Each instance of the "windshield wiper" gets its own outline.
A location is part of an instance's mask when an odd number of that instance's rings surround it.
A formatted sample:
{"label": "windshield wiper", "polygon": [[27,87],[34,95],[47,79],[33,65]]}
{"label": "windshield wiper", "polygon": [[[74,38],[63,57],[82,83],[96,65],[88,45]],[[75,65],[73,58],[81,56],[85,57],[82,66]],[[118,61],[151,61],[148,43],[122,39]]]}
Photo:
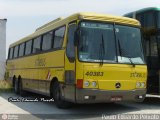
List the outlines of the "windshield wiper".
{"label": "windshield wiper", "polygon": [[118,42],[119,54],[122,60],[122,51],[119,39],[118,38]]}
{"label": "windshield wiper", "polygon": [[129,57],[124,49],[122,51],[121,45],[119,39],[118,40],[118,44],[119,50],[119,54],[122,60],[122,55],[126,56],[129,60],[133,67],[135,67],[135,65],[130,56]]}
{"label": "windshield wiper", "polygon": [[105,48],[104,43],[103,32],[102,34],[101,42],[100,45],[100,49],[99,47],[100,51],[99,49],[100,52],[99,56],[100,62],[100,66],[104,65],[103,64],[104,57],[105,53]]}
{"label": "windshield wiper", "polygon": [[131,57],[127,56],[127,57],[132,65],[134,68],[135,66],[135,65],[132,60]]}

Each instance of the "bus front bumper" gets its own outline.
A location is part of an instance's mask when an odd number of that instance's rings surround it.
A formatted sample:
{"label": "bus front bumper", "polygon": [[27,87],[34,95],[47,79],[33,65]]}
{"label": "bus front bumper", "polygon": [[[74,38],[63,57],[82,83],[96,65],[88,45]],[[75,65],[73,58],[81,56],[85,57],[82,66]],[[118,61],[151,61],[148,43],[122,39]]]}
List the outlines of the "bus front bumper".
{"label": "bus front bumper", "polygon": [[76,103],[99,103],[112,102],[129,101],[139,102],[143,102],[143,101],[145,98],[146,93],[146,89],[127,90],[123,90],[123,91],[121,90],[117,91],[119,90],[111,91],[104,90],[90,89],[78,89],[77,87],[76,92]]}

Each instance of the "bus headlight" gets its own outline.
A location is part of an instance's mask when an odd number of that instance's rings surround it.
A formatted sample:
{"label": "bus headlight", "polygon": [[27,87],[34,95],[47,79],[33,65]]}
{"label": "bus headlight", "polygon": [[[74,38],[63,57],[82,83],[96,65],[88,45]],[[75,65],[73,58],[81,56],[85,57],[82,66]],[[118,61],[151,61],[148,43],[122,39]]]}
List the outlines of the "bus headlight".
{"label": "bus headlight", "polygon": [[141,87],[141,83],[139,82],[137,82],[136,85],[137,88]]}
{"label": "bus headlight", "polygon": [[90,81],[85,81],[84,84],[85,87],[88,87],[90,83],[88,82]]}
{"label": "bus headlight", "polygon": [[92,84],[93,87],[96,87],[97,85],[96,81],[93,81]]}
{"label": "bus headlight", "polygon": [[143,81],[141,84],[141,87],[145,88],[143,87],[145,87],[145,83]]}

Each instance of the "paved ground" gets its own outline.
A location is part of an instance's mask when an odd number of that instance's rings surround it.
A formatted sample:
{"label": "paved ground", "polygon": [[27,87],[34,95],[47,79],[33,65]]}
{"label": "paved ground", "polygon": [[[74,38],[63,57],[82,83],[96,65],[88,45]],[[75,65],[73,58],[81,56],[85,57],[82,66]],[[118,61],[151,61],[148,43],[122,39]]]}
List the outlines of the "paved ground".
{"label": "paved ground", "polygon": [[[116,117],[113,115],[124,114],[132,114],[130,115],[139,114],[160,114],[160,97],[154,96],[147,97],[145,101],[142,103],[117,103],[93,104],[73,105],[73,107],[69,109],[59,109],[55,106],[54,102],[8,102],[8,98],[11,97],[15,99],[21,97],[11,92],[9,93],[0,93],[0,114],[3,114],[0,116],[0,120],[7,114],[10,119],[13,118],[23,119],[26,118],[26,120],[31,119],[31,118],[34,120],[42,118],[65,118],[72,119],[70,118],[77,119],[105,119],[105,116],[102,115],[107,115],[111,117]],[[37,97],[40,95],[34,94],[28,94],[28,99],[31,98]],[[41,96],[39,97],[43,97],[45,96]]]}

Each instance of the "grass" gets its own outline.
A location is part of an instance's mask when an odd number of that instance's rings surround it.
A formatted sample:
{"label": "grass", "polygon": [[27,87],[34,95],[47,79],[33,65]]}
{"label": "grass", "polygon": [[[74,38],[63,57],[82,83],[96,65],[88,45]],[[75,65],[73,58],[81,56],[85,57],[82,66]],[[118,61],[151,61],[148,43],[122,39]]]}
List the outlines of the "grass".
{"label": "grass", "polygon": [[5,80],[0,80],[0,92],[2,92],[11,91],[12,89],[11,83],[9,81]]}

